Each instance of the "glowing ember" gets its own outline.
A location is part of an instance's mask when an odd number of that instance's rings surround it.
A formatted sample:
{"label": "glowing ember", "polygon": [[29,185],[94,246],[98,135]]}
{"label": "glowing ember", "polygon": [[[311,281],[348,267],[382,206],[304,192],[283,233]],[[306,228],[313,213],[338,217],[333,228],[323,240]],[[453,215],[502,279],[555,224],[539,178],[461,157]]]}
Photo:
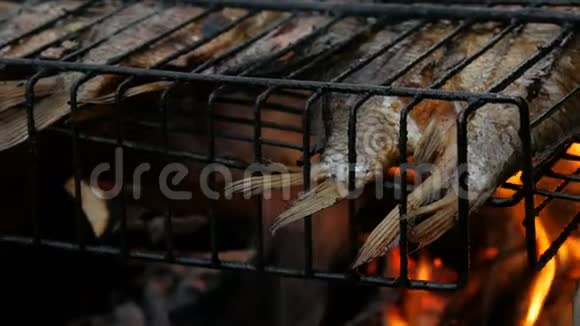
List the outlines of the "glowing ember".
{"label": "glowing ember", "polygon": [[490,248],[485,248],[481,253],[481,258],[482,256],[483,260],[491,260],[495,258],[498,254],[499,253],[499,249],[496,247],[488,247]]}
{"label": "glowing ember", "polygon": [[430,280],[432,276],[432,269],[429,261],[425,255],[422,255],[419,261],[419,264],[417,270],[417,274],[416,278],[420,280]]}
{"label": "glowing ember", "polygon": [[568,154],[572,155],[576,155],[576,156],[580,155],[580,143],[574,143],[568,148],[567,153]]}
{"label": "glowing ember", "polygon": [[405,326],[409,325],[402,316],[400,311],[397,307],[393,306],[390,306],[389,308],[385,310],[385,315],[384,317],[386,321],[385,324],[391,326]]}

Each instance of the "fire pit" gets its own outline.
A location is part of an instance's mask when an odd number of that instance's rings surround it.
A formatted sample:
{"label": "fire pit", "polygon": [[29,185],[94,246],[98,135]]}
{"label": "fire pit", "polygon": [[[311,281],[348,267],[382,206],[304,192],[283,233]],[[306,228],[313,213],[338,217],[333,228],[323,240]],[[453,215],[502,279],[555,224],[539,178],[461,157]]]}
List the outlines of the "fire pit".
{"label": "fire pit", "polygon": [[[576,1],[450,1],[446,4],[422,2],[217,1],[148,2],[58,0],[36,3],[0,3],[0,23],[15,30],[0,36],[1,90],[6,98],[17,92],[19,99],[0,99],[0,122],[4,120],[3,150],[6,217],[0,226],[0,241],[8,248],[20,248],[5,254],[19,260],[25,247],[27,254],[69,255],[92,263],[91,278],[108,269],[121,269],[123,276],[114,286],[113,275],[90,289],[102,306],[90,301],[57,321],[71,325],[161,325],[242,323],[272,325],[399,325],[472,324],[557,325],[580,324],[574,299],[580,274],[580,258],[575,251],[580,242],[580,140],[576,133],[540,152],[532,151],[533,135],[544,123],[578,100],[578,85],[550,105],[544,114],[531,119],[527,99],[505,93],[544,60],[564,49],[575,36],[580,14]],[[458,168],[468,166],[469,118],[489,105],[505,105],[519,114],[520,171],[504,183],[478,212],[470,212],[470,199],[459,197],[456,226],[431,245],[418,249],[409,239],[414,224],[407,224],[419,172],[408,149],[414,132],[411,121],[430,104],[466,107],[454,119]],[[359,197],[342,201],[272,235],[267,228],[299,195],[317,187],[312,177],[329,140],[328,117],[337,98],[356,98],[346,113],[345,141],[347,190],[354,193],[357,171],[357,128],[368,100],[403,98],[399,127],[393,137],[398,147],[397,167],[389,167],[380,181],[363,186]],[[515,40],[529,24],[550,25],[559,31],[485,90],[452,90],[444,86],[507,40]],[[397,204],[401,215],[399,246],[354,270],[351,264],[373,229]],[[224,193],[224,187],[238,179],[270,173],[271,163],[280,163],[300,178],[291,189],[273,190],[260,196]],[[468,32],[493,30],[489,37],[423,85],[409,77],[424,69],[436,69],[430,60],[444,50],[463,43]],[[393,53],[435,26],[444,30],[418,53],[410,52],[398,67]],[[49,268],[70,276],[72,260],[64,258]],[[362,77],[382,60],[385,71],[369,81]],[[389,41],[369,45],[369,35],[389,31]],[[102,81],[93,97],[86,96],[96,79]],[[460,189],[472,189],[466,178],[458,177]],[[58,111],[51,98],[62,102],[66,110]],[[247,53],[265,51],[246,62]]]}

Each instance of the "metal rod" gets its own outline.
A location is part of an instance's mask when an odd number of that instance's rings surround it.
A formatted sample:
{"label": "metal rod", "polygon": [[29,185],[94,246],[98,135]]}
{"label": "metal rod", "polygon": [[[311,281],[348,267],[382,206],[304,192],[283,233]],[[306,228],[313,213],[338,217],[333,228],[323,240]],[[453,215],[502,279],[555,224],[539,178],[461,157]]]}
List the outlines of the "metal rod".
{"label": "metal rod", "polygon": [[186,2],[201,5],[209,5],[217,3],[225,6],[252,9],[287,11],[317,11],[335,15],[382,16],[427,19],[445,19],[462,20],[468,17],[480,21],[504,21],[509,22],[514,19],[525,22],[564,23],[580,23],[580,15],[574,13],[533,8],[524,8],[517,10],[490,8],[482,6],[451,6],[426,3],[409,5],[405,4],[381,3],[366,3],[322,2],[310,2],[298,0],[281,0],[276,2],[265,0],[188,0]]}
{"label": "metal rod", "polygon": [[420,95],[426,98],[455,101],[466,101],[475,97],[487,102],[506,103],[512,101],[511,97],[499,94],[492,94],[480,92],[454,91],[435,90],[406,87],[390,87],[365,84],[337,83],[301,80],[285,80],[273,78],[220,75],[207,75],[195,73],[185,73],[181,72],[106,65],[61,62],[33,59],[12,59],[0,58],[0,63],[12,66],[23,66],[43,68],[58,71],[79,71],[103,74],[134,75],[141,77],[216,83],[225,83],[239,85],[248,85],[265,87],[272,86],[283,88],[290,88],[315,91],[320,90],[353,94],[361,94],[370,93],[374,95],[410,97]]}
{"label": "metal rod", "polygon": [[[342,273],[331,273],[327,272],[313,271],[311,275],[305,275],[300,271],[285,268],[270,266],[265,266],[264,271],[270,274],[283,277],[289,277],[301,279],[308,279],[347,283],[362,285],[367,285],[393,287],[396,283],[396,279],[382,277],[360,276],[360,278],[355,280],[349,275]],[[182,257],[180,256],[175,258],[175,263],[188,266],[226,270],[231,270],[255,272],[259,272],[256,267],[250,264],[242,262],[237,262],[223,261],[219,266],[215,266],[210,259],[190,257]],[[437,291],[454,291],[458,289],[458,285],[415,280],[410,280],[409,284],[409,288],[414,289]],[[79,247],[75,244],[61,241],[41,240],[39,245],[43,247],[48,248],[71,251],[79,251]],[[128,258],[155,262],[164,261],[164,255],[155,253],[132,250],[129,254]],[[97,255],[116,256],[120,254],[119,248],[107,246],[86,246],[86,252]],[[31,245],[32,241],[26,237],[14,236],[0,236],[0,242],[17,244],[25,246]]]}

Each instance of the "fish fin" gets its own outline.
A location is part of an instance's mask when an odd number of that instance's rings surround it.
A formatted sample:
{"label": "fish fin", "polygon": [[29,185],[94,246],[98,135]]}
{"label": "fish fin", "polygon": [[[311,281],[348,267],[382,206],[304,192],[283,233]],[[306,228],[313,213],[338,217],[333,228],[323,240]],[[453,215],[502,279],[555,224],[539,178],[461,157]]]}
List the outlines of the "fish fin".
{"label": "fish fin", "polygon": [[[260,194],[269,189],[277,189],[303,185],[303,174],[302,169],[296,169],[277,163],[266,164],[262,169],[262,172],[270,173],[269,174],[260,176],[248,177],[231,183],[226,186],[224,190],[225,194],[240,193]],[[315,181],[320,179],[322,175],[320,165],[312,165],[310,179]],[[279,174],[270,174],[275,172]]]}
{"label": "fish fin", "polygon": [[[27,80],[18,80],[14,81],[8,81],[0,83],[0,113],[12,108],[23,105],[26,100],[26,90]],[[34,92],[35,98],[40,98],[48,96],[58,91],[60,85],[62,87],[62,79],[56,76],[39,79],[34,88]]]}
{"label": "fish fin", "polygon": [[[399,206],[397,206],[375,227],[359,251],[354,263],[351,267],[356,268],[374,259],[383,255],[389,250],[398,245],[399,234],[400,230],[399,226],[400,216]],[[408,216],[409,221],[416,216],[417,209],[424,203],[429,201],[443,186],[441,179],[431,176],[416,188],[408,197],[407,203],[408,211],[414,214]]]}
{"label": "fish fin", "polygon": [[[111,214],[109,206],[100,189],[92,186],[83,180],[80,180],[81,196],[81,206],[94,234],[98,238],[102,237],[106,230],[111,218]],[[64,187],[67,193],[74,199],[76,195],[75,188],[75,180],[73,176],[66,181]]]}
{"label": "fish fin", "polygon": [[250,177],[233,182],[226,186],[224,190],[225,193],[244,193],[259,194],[269,189],[277,189],[294,186],[303,185],[303,174],[299,172],[300,173],[293,173],[271,174],[267,175]]}
{"label": "fish fin", "polygon": [[346,197],[346,193],[341,192],[339,186],[336,181],[327,178],[326,180],[302,195],[294,202],[290,208],[277,217],[269,230],[274,233],[281,228],[315,213],[323,209],[331,206],[341,199]]}
{"label": "fish fin", "polygon": [[[156,82],[148,83],[132,87],[126,90],[124,94],[124,98],[128,98],[144,94],[151,93],[159,92],[169,88],[169,87],[175,83],[168,81],[158,81]],[[79,100],[80,103],[87,104],[97,104],[101,105],[106,104],[111,104],[115,103],[116,93],[112,92],[98,97],[86,98]]]}
{"label": "fish fin", "polygon": [[451,195],[446,195],[440,200],[438,200],[428,205],[420,207],[416,209],[409,213],[408,212],[408,217],[411,218],[416,217],[422,215],[431,214],[436,212],[447,207],[450,203],[456,203],[456,197]]}
{"label": "fish fin", "polygon": [[417,243],[419,248],[425,247],[439,238],[454,226],[457,214],[457,199],[454,194],[449,194],[442,199],[428,206],[437,207],[434,215],[414,227],[409,236],[411,242]]}
{"label": "fish fin", "polygon": [[447,133],[450,131],[446,128],[442,128],[437,119],[433,119],[426,128],[416,147],[414,154],[414,161],[418,163],[425,163],[434,162],[437,158],[442,156],[448,142],[447,139]]}
{"label": "fish fin", "polygon": [[[28,126],[28,115],[26,110],[21,106],[17,106],[0,113],[0,152],[24,142],[29,137]],[[34,106],[34,116],[35,126],[38,131],[44,129],[68,114],[70,110],[68,103],[68,92],[61,92],[42,99]]]}

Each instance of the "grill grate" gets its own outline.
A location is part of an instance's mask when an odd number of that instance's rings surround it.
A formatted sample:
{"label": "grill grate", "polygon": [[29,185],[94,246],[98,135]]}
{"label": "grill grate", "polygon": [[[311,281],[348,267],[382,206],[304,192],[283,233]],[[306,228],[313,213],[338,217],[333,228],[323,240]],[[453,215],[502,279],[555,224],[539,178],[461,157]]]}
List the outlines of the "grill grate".
{"label": "grill grate", "polygon": [[[304,269],[293,269],[270,266],[265,262],[261,201],[257,201],[257,258],[254,264],[220,261],[217,223],[211,202],[208,214],[211,224],[211,259],[202,259],[179,256],[172,241],[172,206],[167,204],[165,253],[155,253],[132,250],[126,236],[121,236],[120,247],[88,245],[80,228],[82,216],[80,181],[82,176],[80,149],[88,143],[99,143],[159,155],[166,161],[173,159],[206,163],[219,163],[232,168],[244,169],[248,163],[216,155],[216,139],[229,139],[254,144],[254,162],[264,162],[263,146],[273,146],[302,152],[305,190],[310,188],[311,159],[324,148],[322,144],[312,144],[310,132],[313,114],[331,93],[359,94],[361,98],[350,111],[348,148],[351,167],[356,161],[355,129],[358,109],[373,95],[410,97],[412,101],[402,110],[399,139],[401,175],[402,184],[384,183],[385,190],[401,189],[401,216],[406,214],[407,192],[413,187],[407,184],[407,118],[414,107],[424,99],[469,102],[469,106],[458,118],[458,137],[459,165],[467,164],[467,116],[487,103],[507,103],[518,108],[522,124],[521,137],[523,149],[523,186],[508,183],[503,187],[517,191],[512,198],[492,198],[489,203],[496,206],[511,206],[525,199],[526,214],[525,221],[528,257],[531,266],[541,270],[580,222],[580,213],[576,215],[546,252],[536,259],[535,217],[555,198],[580,203],[580,196],[564,192],[568,184],[580,181],[579,171],[571,175],[554,172],[551,167],[560,159],[580,161],[580,157],[564,153],[573,138],[533,164],[530,147],[530,131],[576,94],[578,89],[558,103],[543,116],[529,124],[527,104],[520,99],[498,94],[574,33],[575,24],[580,23],[580,14],[549,10],[553,5],[580,5],[578,1],[487,1],[484,6],[459,5],[469,1],[449,1],[457,5],[446,6],[428,3],[381,3],[347,4],[289,1],[208,1],[186,1],[204,7],[204,11],[169,30],[110,60],[104,66],[76,62],[80,56],[140,22],[153,18],[155,13],[142,17],[56,61],[40,58],[41,51],[85,32],[96,24],[102,23],[131,4],[127,4],[56,40],[23,59],[0,59],[5,68],[12,67],[28,68],[36,72],[26,84],[29,142],[32,162],[38,162],[39,134],[32,116],[34,109],[34,86],[43,77],[62,71],[77,71],[85,74],[70,90],[70,105],[73,112],[78,109],[77,93],[82,85],[98,75],[111,74],[123,76],[124,80],[117,88],[115,98],[117,135],[113,137],[85,133],[77,127],[52,127],[53,131],[72,137],[76,190],[77,243],[54,241],[43,238],[38,219],[38,192],[31,191],[30,204],[37,219],[33,237],[2,235],[0,240],[94,253],[212,268],[256,271],[291,277],[360,282],[366,284],[436,290],[453,290],[466,283],[469,267],[468,201],[460,198],[459,226],[462,230],[463,270],[457,283],[440,283],[409,279],[408,273],[406,224],[401,219],[401,274],[396,278],[390,278],[318,271],[313,268],[313,242],[312,220],[308,218],[304,221],[305,238],[303,246],[305,260]],[[255,72],[327,33],[330,28],[350,16],[372,16],[402,19],[421,19],[420,23],[403,32],[388,44],[354,63],[330,81],[302,80],[304,74],[358,41],[361,35],[381,28],[386,21],[380,20],[331,47],[313,59],[302,60],[293,71],[276,78],[255,77]],[[438,90],[450,79],[508,35],[527,22],[548,22],[565,27],[559,35],[486,92],[482,93]],[[208,102],[208,154],[170,149],[169,133],[189,131],[172,129],[168,122],[169,101],[178,85],[200,82],[213,85]],[[428,88],[418,89],[390,86],[398,79],[438,49],[445,46],[455,37],[480,21],[499,21],[506,24],[484,46],[457,64]],[[443,18],[459,23],[456,28],[411,62],[387,78],[380,85],[344,83],[346,79],[430,23]],[[295,43],[248,67],[236,75],[207,75],[200,72],[239,53],[281,26],[306,13],[334,15],[332,19]],[[248,12],[222,28],[194,41],[188,46],[176,51],[146,69],[120,66],[120,62],[225,7],[246,8]],[[264,10],[288,11],[292,13],[254,36],[187,72],[170,70],[168,64],[183,55],[201,47]],[[140,80],[167,80],[174,84],[160,95],[160,121],[127,121],[119,108],[126,102],[126,91]],[[83,12],[99,1],[88,2],[0,45],[0,49],[16,44],[29,36],[51,27],[66,17]],[[160,146],[126,139],[126,123],[160,131],[163,136]],[[241,105],[253,110],[253,119],[236,118],[217,113],[215,108],[218,103]],[[263,138],[262,128],[302,133],[302,144]],[[280,122],[263,121],[262,110],[283,112],[300,117],[303,125],[298,127]],[[254,137],[231,134],[216,129],[216,121],[251,126]],[[268,102],[272,94],[284,94],[302,98],[306,105],[301,108]],[[257,96],[249,100],[231,97],[228,90],[234,87],[258,89]],[[555,191],[548,191],[534,185],[544,176],[560,179],[562,183]],[[121,195],[121,235],[128,234],[124,199]],[[33,182],[32,189],[38,189],[39,165],[34,165],[31,174]],[[505,3],[524,5],[516,10],[501,9],[496,6]],[[354,231],[355,202],[351,200],[349,211]],[[349,169],[350,186],[354,187],[355,170]],[[351,236],[354,256],[356,248],[356,231]],[[539,195],[544,199],[534,207],[534,195]],[[209,181],[213,189],[216,182],[214,174]]]}

